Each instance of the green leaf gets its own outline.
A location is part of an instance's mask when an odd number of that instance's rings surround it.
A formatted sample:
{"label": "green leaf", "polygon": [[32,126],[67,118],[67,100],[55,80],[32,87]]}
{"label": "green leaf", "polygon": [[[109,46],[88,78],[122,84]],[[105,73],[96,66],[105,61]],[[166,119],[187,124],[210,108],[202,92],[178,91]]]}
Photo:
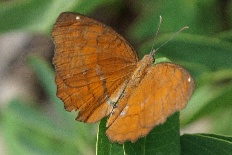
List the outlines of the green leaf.
{"label": "green leaf", "polygon": [[[198,35],[189,34],[181,33],[170,41],[156,52],[156,57],[162,57],[164,56],[170,59],[172,62],[181,64],[189,69],[193,69],[195,63],[202,67],[197,68],[200,72],[200,74],[211,71],[215,71],[219,69],[228,69],[232,68],[232,57],[227,57],[231,54],[232,48],[232,43],[219,39],[215,38],[205,37]],[[160,47],[163,43],[173,36],[175,34],[167,34],[159,37],[156,43],[156,47]],[[151,48],[151,42],[147,42],[141,47],[139,51],[142,51],[148,53]],[[185,65],[187,61],[189,65]]]}
{"label": "green leaf", "polygon": [[[129,154],[137,155],[135,154],[142,155],[148,155],[152,154],[155,155],[162,154],[166,154],[179,155],[180,153],[180,144],[179,123],[179,113],[176,113],[167,119],[167,121],[163,124],[156,127],[145,137],[141,138],[136,142],[135,143],[127,142],[124,143],[124,154],[131,155]],[[108,129],[105,126],[106,122],[106,118],[102,120],[99,126],[98,140],[97,145],[98,155],[117,154],[122,154],[122,146],[116,143],[112,143],[110,142],[104,132]]]}
{"label": "green leaf", "polygon": [[91,141],[95,141],[90,135],[92,130],[84,124],[76,122],[74,119],[71,121],[67,119],[64,121],[74,124],[69,126],[63,123],[64,120],[57,119],[55,120],[47,114],[33,107],[27,105],[29,104],[17,99],[16,100],[12,100],[4,111],[3,118],[4,134],[10,147],[9,150],[15,150],[12,152],[22,152],[22,154],[31,154],[33,152],[39,154],[59,153],[70,154],[78,153],[82,154],[86,153],[86,149],[90,152],[94,152],[90,148]]}
{"label": "green leaf", "polygon": [[155,155],[164,154],[175,155],[179,155],[180,153],[180,144],[179,123],[179,113],[180,112],[176,113],[170,117],[169,117],[165,123],[160,125],[156,127],[145,137],[140,139],[136,142],[135,143],[127,142],[124,144],[125,154],[131,155],[130,154],[136,155],[134,154],[143,155],[151,155],[149,154]]}
{"label": "green leaf", "polygon": [[232,137],[230,136],[219,135],[213,134],[202,133],[199,135],[210,137],[214,138],[212,137],[216,138],[230,142],[232,142]]}
{"label": "green leaf", "polygon": [[69,0],[68,2],[65,0],[22,0],[13,3],[7,2],[9,3],[0,3],[0,33],[15,30],[31,31],[35,32],[50,33],[52,25],[54,24],[56,19],[61,12],[70,11],[76,11],[80,13],[84,13],[86,14],[91,12],[98,7],[103,5],[112,3],[117,0],[87,0],[89,1],[83,0]]}
{"label": "green leaf", "polygon": [[106,133],[105,133],[107,129],[106,126],[107,119],[106,117],[102,119],[99,125],[98,133],[97,146],[97,155],[119,155],[123,154],[123,146],[119,144],[115,143],[111,143],[111,142],[106,135]]}
{"label": "green leaf", "polygon": [[221,136],[209,134],[197,134],[189,135],[191,134],[186,134],[182,136],[181,137],[181,155],[231,155],[232,151],[232,138],[230,137]]}
{"label": "green leaf", "polygon": [[[193,19],[196,13],[194,12],[195,7],[194,2],[190,2],[190,3],[183,0],[161,1],[142,0],[144,1],[138,3],[143,3],[141,7],[141,12],[139,15],[138,19],[131,27],[129,31],[131,36],[137,41],[142,40],[144,40],[144,38],[153,37],[157,29],[159,22],[159,16],[162,16],[162,20],[161,31],[170,32],[175,31],[179,29],[184,26],[189,25]],[[183,18],[183,14],[185,14],[185,18]],[[155,5],[156,9],[154,9],[153,5],[154,7]],[[173,17],[175,17],[175,20],[173,20]]]}
{"label": "green leaf", "polygon": [[58,12],[59,12],[56,7],[62,5],[62,7],[59,11],[68,9],[72,6],[79,2],[79,1],[74,0],[70,0],[68,3],[64,3],[64,1],[44,0],[21,0],[23,1],[19,1],[16,3],[0,3],[0,22],[2,23],[0,26],[0,32],[3,32],[15,30],[34,31],[44,32],[48,32],[48,31],[55,21],[55,15],[56,13],[58,17]]}
{"label": "green leaf", "polygon": [[[13,100],[9,104],[5,109],[3,122],[4,124],[4,134],[8,140],[8,144],[10,144],[10,150],[14,150],[17,152],[25,152],[22,154],[28,154],[30,150],[35,153],[38,152],[47,154],[48,152],[53,151],[51,152],[57,151],[57,152],[61,151],[63,147],[65,148],[68,143],[74,150],[75,146],[71,145],[71,141],[67,141],[74,135],[73,132],[64,132],[65,128],[62,128],[62,126],[58,126],[56,122],[50,119],[45,115],[44,115],[39,111],[37,111],[33,108],[20,100]],[[52,146],[52,143],[54,143],[52,148],[47,146]],[[53,149],[54,146],[57,149]]]}
{"label": "green leaf", "polygon": [[203,35],[215,33],[221,30],[221,17],[220,6],[219,1],[215,0],[197,0],[193,1],[179,0],[152,1],[150,0],[143,0],[136,3],[140,10],[138,11],[142,12],[138,15],[137,19],[129,29],[130,37],[139,42],[143,41],[149,38],[154,38],[154,35],[158,26],[159,20],[159,16],[162,16],[162,24],[160,29],[161,33],[164,32],[170,32],[177,31],[186,25],[190,27],[189,33]]}
{"label": "green leaf", "polygon": [[231,31],[227,31],[219,33],[217,37],[216,35],[217,38],[227,41],[232,42],[232,31],[230,30]]}
{"label": "green leaf", "polygon": [[[215,112],[211,114],[213,121],[211,124],[210,122],[211,126],[212,130],[211,130],[212,132],[211,133],[223,134],[228,135],[232,135],[232,120],[231,122],[232,114],[231,110],[232,106],[231,108],[231,102],[230,105],[225,106],[225,105],[220,107],[220,109],[219,109]],[[231,92],[230,95],[231,97]]]}
{"label": "green leaf", "polygon": [[[224,115],[226,112],[230,113],[232,112],[227,110],[232,108],[231,107],[231,103],[232,85],[232,71],[231,69],[228,69],[224,70],[220,70],[216,72],[206,73],[199,78],[198,79],[198,89],[195,90],[194,94],[189,102],[187,107],[183,110],[181,112],[181,124],[184,125],[188,124],[204,116],[210,116],[215,117],[214,121],[218,120],[217,122],[226,123],[226,121],[228,125],[227,119],[224,120],[220,117],[222,110]],[[222,129],[221,126],[218,128]]]}

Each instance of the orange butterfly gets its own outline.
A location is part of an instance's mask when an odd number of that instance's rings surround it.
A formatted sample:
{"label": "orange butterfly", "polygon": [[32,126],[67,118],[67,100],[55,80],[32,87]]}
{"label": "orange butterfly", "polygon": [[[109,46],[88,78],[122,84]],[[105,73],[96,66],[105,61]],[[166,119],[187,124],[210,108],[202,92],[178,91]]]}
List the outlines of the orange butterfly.
{"label": "orange butterfly", "polygon": [[185,107],[192,94],[194,87],[194,80],[184,68],[178,65],[171,63],[159,63],[153,66],[154,58],[154,51],[147,55],[139,62],[138,57],[132,46],[120,35],[111,28],[95,20],[76,13],[65,12],[60,14],[53,28],[52,35],[56,47],[56,51],[54,57],[54,63],[56,72],[57,96],[64,102],[66,111],[79,110],[76,120],[89,123],[94,123],[109,115],[106,133],[110,140],[116,142],[123,143],[128,140],[134,142],[140,137],[146,136],[155,126],[164,122],[169,116]]}

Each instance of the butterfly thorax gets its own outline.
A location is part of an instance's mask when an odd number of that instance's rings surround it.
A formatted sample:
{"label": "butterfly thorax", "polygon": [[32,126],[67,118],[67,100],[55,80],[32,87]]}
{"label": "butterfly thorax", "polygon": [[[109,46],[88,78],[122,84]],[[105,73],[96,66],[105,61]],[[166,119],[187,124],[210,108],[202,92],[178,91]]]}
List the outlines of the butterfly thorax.
{"label": "butterfly thorax", "polygon": [[140,81],[144,76],[147,70],[147,68],[151,66],[151,65],[154,61],[154,60],[153,56],[149,55],[145,55],[142,60],[137,63],[137,67],[136,68],[132,74],[131,81],[133,81],[133,82],[135,86],[140,83]]}
{"label": "butterfly thorax", "polygon": [[109,118],[106,126],[108,127],[109,126],[113,123],[122,112],[123,110],[126,106],[128,102],[128,100],[131,94],[133,94],[133,90],[137,87],[143,78],[146,74],[147,70],[151,65],[153,63],[154,59],[152,55],[145,55],[141,61],[139,61],[133,73],[126,86],[125,85],[125,90],[124,90],[122,95],[120,97],[117,102],[117,106],[113,109],[111,114]]}

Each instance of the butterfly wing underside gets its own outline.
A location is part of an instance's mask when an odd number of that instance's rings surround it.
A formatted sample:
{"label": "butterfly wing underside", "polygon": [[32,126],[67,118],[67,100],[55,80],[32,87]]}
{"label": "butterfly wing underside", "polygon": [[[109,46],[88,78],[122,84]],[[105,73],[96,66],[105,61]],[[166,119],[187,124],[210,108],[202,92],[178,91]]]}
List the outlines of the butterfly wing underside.
{"label": "butterfly wing underside", "polygon": [[114,96],[118,92],[122,91],[128,78],[135,67],[138,60],[136,52],[132,48],[123,37],[122,37],[109,27],[92,19],[76,13],[62,13],[58,18],[54,26],[52,34],[56,48],[53,62],[55,66],[56,72],[57,96],[64,102],[66,111],[79,110],[77,120],[92,123],[99,120],[110,113],[112,109],[112,105],[106,102],[109,98]]}
{"label": "butterfly wing underside", "polygon": [[170,63],[159,63],[155,65],[150,67],[138,87],[133,91],[128,100],[128,104],[127,105],[115,121],[111,125],[106,132],[106,133],[111,140],[121,143],[125,142],[127,140],[134,142],[140,137],[146,136],[150,131],[152,129],[159,124],[163,123],[166,119],[169,116],[185,107],[192,94],[194,87],[194,80],[186,70],[181,66]]}

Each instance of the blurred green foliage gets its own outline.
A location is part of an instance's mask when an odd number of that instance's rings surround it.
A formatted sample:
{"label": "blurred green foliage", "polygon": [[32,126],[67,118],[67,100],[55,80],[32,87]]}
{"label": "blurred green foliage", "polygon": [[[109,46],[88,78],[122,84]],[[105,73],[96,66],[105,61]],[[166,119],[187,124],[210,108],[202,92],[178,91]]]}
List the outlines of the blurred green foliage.
{"label": "blurred green foliage", "polygon": [[[190,28],[180,34],[170,41],[157,52],[156,58],[166,57],[174,63],[180,64],[187,68],[196,80],[196,88],[193,96],[188,104],[187,108],[181,111],[181,126],[185,126],[203,118],[209,118],[212,133],[232,135],[232,125],[231,121],[232,105],[232,27],[232,2],[219,0],[196,0],[192,1],[178,0],[142,0],[138,1],[108,0],[72,0],[68,1],[62,0],[23,0],[19,1],[14,0],[8,1],[0,2],[0,33],[7,33],[13,31],[22,31],[34,33],[39,33],[50,36],[50,32],[55,21],[59,14],[64,11],[72,11],[95,17],[104,16],[112,16],[112,26],[117,23],[123,18],[132,22],[126,22],[125,36],[134,46],[137,51],[140,58],[145,54],[149,52],[154,41],[154,34],[161,14],[163,19],[159,35],[155,42],[155,47],[158,47],[177,31],[184,26],[188,25]],[[55,117],[48,114],[38,107],[24,101],[18,98],[12,100],[7,107],[1,110],[1,125],[9,154],[94,154],[96,139],[94,133],[96,126],[73,121],[76,114],[72,113],[67,113],[63,108],[63,103],[55,96],[56,92],[56,87],[54,81],[54,72],[50,64],[35,56],[28,57],[28,64],[35,72],[41,84],[48,95],[55,113]],[[112,144],[104,134],[105,127],[104,120],[100,123],[97,145],[97,154],[103,154],[184,154],[210,154],[209,152],[216,154],[232,154],[232,150],[231,137],[206,134],[187,134],[180,137],[179,130],[178,114],[175,114],[164,124],[154,129],[150,135],[133,144],[128,142],[123,145],[116,144]],[[117,17],[122,17],[116,21],[113,19]]]}

